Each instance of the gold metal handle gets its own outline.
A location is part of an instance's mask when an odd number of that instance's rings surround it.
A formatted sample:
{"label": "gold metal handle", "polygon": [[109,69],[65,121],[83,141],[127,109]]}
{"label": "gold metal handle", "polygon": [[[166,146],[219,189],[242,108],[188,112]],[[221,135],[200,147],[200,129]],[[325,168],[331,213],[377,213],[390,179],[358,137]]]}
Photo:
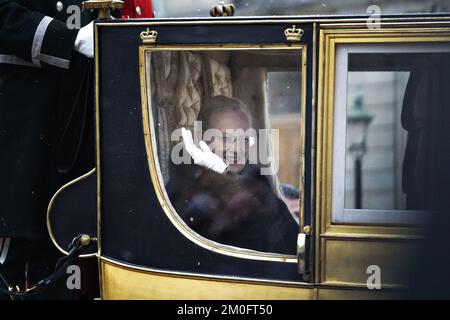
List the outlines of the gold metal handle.
{"label": "gold metal handle", "polygon": [[124,5],[124,1],[116,0],[87,0],[89,1],[84,1],[82,4],[82,8],[83,10],[90,9],[98,9],[99,13],[98,18],[101,19],[107,19],[111,18],[111,10],[120,9],[122,9]]}

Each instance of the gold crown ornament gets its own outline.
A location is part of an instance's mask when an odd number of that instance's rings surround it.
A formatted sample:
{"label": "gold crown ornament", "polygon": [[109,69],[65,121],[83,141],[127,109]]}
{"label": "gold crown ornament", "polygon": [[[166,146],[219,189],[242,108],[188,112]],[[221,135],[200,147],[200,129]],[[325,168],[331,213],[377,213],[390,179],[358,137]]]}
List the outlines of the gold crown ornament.
{"label": "gold crown ornament", "polygon": [[146,44],[151,44],[155,43],[157,38],[158,32],[154,30],[150,30],[148,27],[147,30],[143,31],[140,33],[140,37],[143,43]]}
{"label": "gold crown ornament", "polygon": [[294,25],[292,26],[294,27],[285,29],[284,33],[287,41],[300,41],[304,33],[304,30],[300,28],[296,28],[296,26]]}

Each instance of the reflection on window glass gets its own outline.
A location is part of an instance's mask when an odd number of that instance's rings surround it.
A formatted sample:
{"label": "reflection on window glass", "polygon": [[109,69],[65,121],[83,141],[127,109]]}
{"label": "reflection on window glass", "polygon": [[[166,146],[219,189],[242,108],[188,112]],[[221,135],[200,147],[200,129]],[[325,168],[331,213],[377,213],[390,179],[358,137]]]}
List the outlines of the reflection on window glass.
{"label": "reflection on window glass", "polygon": [[279,134],[279,139],[278,148],[274,151],[282,156],[278,160],[283,162],[278,164],[278,178],[281,184],[281,189],[287,203],[294,212],[297,220],[298,220],[300,212],[300,153],[301,140],[300,133],[300,117],[301,104],[300,99],[301,95],[299,91],[301,87],[301,71],[278,71],[269,71],[267,75],[267,95],[269,104],[270,124],[270,128],[278,130]]}
{"label": "reflection on window glass", "polygon": [[299,91],[301,87],[301,74],[300,70],[296,71],[269,71],[267,74],[267,85],[269,106],[269,110],[272,115],[290,114],[295,115],[300,113],[300,96]]}
{"label": "reflection on window glass", "polygon": [[360,54],[349,54],[348,66],[347,103],[345,193],[345,208],[354,209],[417,210],[432,210],[439,178],[439,169],[443,164],[443,149],[450,134],[450,122],[441,117],[449,115],[448,93],[450,57],[448,53],[389,53]]}
{"label": "reflection on window glass", "polygon": [[[171,204],[186,225],[199,234],[218,243],[265,252],[295,254],[298,229],[295,216],[299,211],[299,196],[300,114],[300,84],[301,50],[291,50],[259,49],[255,50],[189,51],[160,51],[147,53],[148,79],[151,108],[161,175]],[[278,82],[274,83],[273,69],[277,71]],[[296,140],[287,140],[294,131]]]}

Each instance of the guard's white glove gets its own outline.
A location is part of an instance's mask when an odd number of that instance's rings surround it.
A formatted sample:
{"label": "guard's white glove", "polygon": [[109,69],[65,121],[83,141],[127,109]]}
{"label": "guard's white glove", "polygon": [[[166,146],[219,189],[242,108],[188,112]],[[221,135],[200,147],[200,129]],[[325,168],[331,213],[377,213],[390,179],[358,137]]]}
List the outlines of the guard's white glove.
{"label": "guard's white glove", "polygon": [[185,128],[181,128],[185,149],[193,159],[195,164],[196,164],[221,174],[225,172],[227,168],[227,164],[217,155],[211,151],[207,144],[203,141],[199,142],[200,149],[194,144],[191,132]]}
{"label": "guard's white glove", "polygon": [[74,50],[84,55],[89,58],[94,58],[94,31],[93,22],[92,22],[87,25],[81,28],[78,33],[75,41]]}

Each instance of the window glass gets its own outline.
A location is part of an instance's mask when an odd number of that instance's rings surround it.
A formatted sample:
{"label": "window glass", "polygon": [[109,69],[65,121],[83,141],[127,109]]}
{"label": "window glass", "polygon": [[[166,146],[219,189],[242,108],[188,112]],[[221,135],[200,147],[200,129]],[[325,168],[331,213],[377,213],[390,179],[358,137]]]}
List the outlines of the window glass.
{"label": "window glass", "polygon": [[173,209],[178,214],[180,221],[198,235],[218,243],[257,251],[292,255],[296,255],[296,238],[298,233],[300,156],[300,110],[302,54],[301,49],[266,49],[229,50],[184,50],[150,51],[146,56],[149,100],[161,181]]}
{"label": "window glass", "polygon": [[401,113],[405,90],[409,75],[409,71],[353,71],[348,74],[347,122],[346,145],[345,208],[363,209],[406,209],[406,195],[402,189],[402,167],[407,137],[407,132],[401,125]]}
{"label": "window glass", "polygon": [[[338,222],[377,222],[388,221],[407,222],[408,218],[396,219],[393,210],[397,212],[410,213],[435,210],[436,197],[442,182],[441,172],[446,172],[445,164],[449,149],[450,123],[449,90],[450,78],[447,71],[450,66],[450,47],[446,44],[431,43],[427,44],[361,44],[337,45],[336,67],[334,148],[333,173],[333,221]],[[361,214],[375,213],[362,218]]]}
{"label": "window glass", "polygon": [[301,161],[300,157],[301,151],[301,106],[300,98],[301,96],[301,71],[286,71],[276,70],[267,72],[267,95],[269,103],[270,125],[272,129],[278,130],[279,134],[279,138],[278,149],[274,151],[282,156],[278,160],[283,162],[278,164],[278,177],[281,184],[281,188],[284,197],[289,206],[294,212],[296,220],[299,221],[300,209],[300,179]]}

